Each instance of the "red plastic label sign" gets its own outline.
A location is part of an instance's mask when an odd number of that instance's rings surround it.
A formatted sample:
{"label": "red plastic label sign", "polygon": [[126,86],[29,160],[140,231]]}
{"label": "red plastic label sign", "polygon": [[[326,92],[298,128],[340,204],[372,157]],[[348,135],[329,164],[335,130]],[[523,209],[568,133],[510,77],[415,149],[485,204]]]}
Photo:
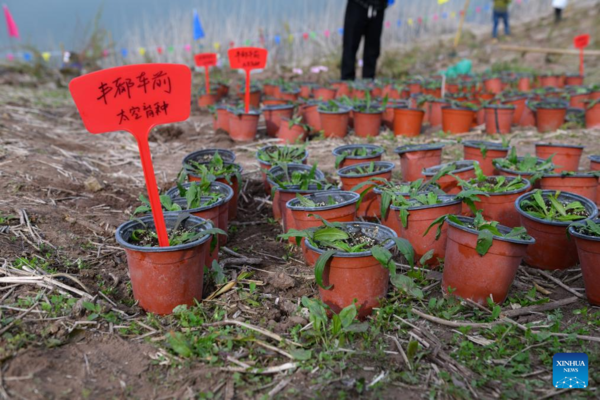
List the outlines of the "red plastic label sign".
{"label": "red plastic label sign", "polygon": [[215,66],[217,63],[217,54],[215,53],[199,53],[201,54],[196,54],[194,58],[196,66],[201,67],[206,67]]}
{"label": "red plastic label sign", "polygon": [[186,120],[190,116],[191,80],[191,70],[186,65],[170,64],[142,64],[112,68],[92,73],[73,79],[70,83],[69,88],[87,130],[94,134],[122,130],[127,131],[138,137],[147,134],[153,126]]}
{"label": "red plastic label sign", "polygon": [[267,50],[263,48],[249,47],[239,47],[239,48],[228,49],[228,54],[231,68],[248,70],[265,68],[268,54]]}
{"label": "red plastic label sign", "polygon": [[574,47],[580,49],[582,49],[588,46],[590,37],[588,33],[584,35],[580,35],[575,37],[574,40]]}

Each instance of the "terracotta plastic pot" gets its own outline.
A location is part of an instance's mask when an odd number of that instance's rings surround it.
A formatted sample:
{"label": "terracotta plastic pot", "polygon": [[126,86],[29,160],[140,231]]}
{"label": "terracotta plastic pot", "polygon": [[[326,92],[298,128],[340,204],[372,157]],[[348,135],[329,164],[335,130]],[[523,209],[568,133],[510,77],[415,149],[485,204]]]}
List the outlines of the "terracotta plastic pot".
{"label": "terracotta plastic pot", "polygon": [[[261,97],[261,91],[259,90],[251,90],[250,95],[250,107],[253,108],[258,108],[260,107]],[[240,100],[245,101],[245,93],[241,91],[238,95],[238,96]],[[280,97],[278,96],[274,94],[275,97]]]}
{"label": "terracotta plastic pot", "polygon": [[[205,219],[209,219],[213,222],[215,226],[227,232],[228,231],[229,213],[229,204],[234,195],[233,189],[224,183],[218,182],[212,182],[209,188],[209,193],[218,194],[222,201],[219,205],[218,210],[218,220],[213,220],[214,215],[207,216],[197,215],[193,213],[192,214]],[[179,195],[179,189],[175,187],[168,190],[165,194],[174,199],[181,198]],[[224,246],[227,242],[227,235],[219,235],[219,245]],[[190,185],[190,183],[183,183],[182,186],[187,189]]]}
{"label": "terracotta plastic pot", "polygon": [[221,99],[225,97],[229,94],[229,87],[227,84],[223,83],[219,83],[218,86],[217,92],[219,99]]}
{"label": "terracotta plastic pot", "polygon": [[539,77],[540,85],[543,87],[559,87],[559,77],[555,75],[551,75],[553,76],[541,76]]}
{"label": "terracotta plastic pot", "polygon": [[427,111],[429,118],[429,123],[432,128],[440,128],[442,125],[442,108],[449,105],[446,101],[440,100],[433,100],[428,102]]}
{"label": "terracotta plastic pot", "polygon": [[314,89],[313,90],[313,95],[314,99],[324,101],[328,101],[334,99],[335,99],[337,91],[336,89],[324,87],[319,87]]}
{"label": "terracotta plastic pot", "polygon": [[393,131],[395,116],[395,108],[405,108],[407,107],[404,101],[389,101],[384,111],[382,120],[384,126],[389,129]]}
{"label": "terracotta plastic pot", "polygon": [[[332,288],[328,289],[319,288],[321,300],[331,308],[333,312],[338,313],[344,308],[350,305],[356,300],[356,304],[359,308],[358,315],[359,319],[363,319],[372,313],[372,309],[379,306],[379,301],[387,295],[389,280],[389,271],[383,267],[372,255],[371,251],[356,253],[348,253],[338,252],[330,259],[324,269],[323,278],[324,286]],[[387,238],[397,237],[391,229],[381,225],[361,222],[344,223],[355,227],[367,235],[378,238],[382,242]],[[320,255],[325,251],[312,246],[306,239],[305,244],[308,249]],[[389,250],[394,246],[393,241],[389,240],[381,246]]]}
{"label": "terracotta plastic pot", "polygon": [[318,103],[314,102],[307,102],[302,108],[302,114],[304,122],[310,127],[313,132],[318,132],[322,130],[321,119],[320,115],[318,111]]}
{"label": "terracotta plastic pot", "polygon": [[565,85],[568,86],[580,86],[584,84],[584,77],[580,75],[567,75],[565,79]]}
{"label": "terracotta plastic pot", "polygon": [[[360,197],[358,193],[347,191],[325,191],[304,196],[317,204],[326,204],[315,207],[307,207],[302,205],[299,199],[293,198],[286,203],[286,208],[291,211],[292,218],[292,222],[287,228],[301,230],[318,227],[324,223],[313,215],[317,215],[329,222],[351,222],[356,220],[356,205]],[[334,199],[337,203],[333,205],[326,205],[329,199]],[[295,239],[290,239],[290,243],[295,243]]]}
{"label": "terracotta plastic pot", "polygon": [[[229,221],[232,221],[237,215],[237,210],[239,194],[240,184],[236,175],[228,177],[217,177],[216,181],[223,183],[231,187],[234,193],[233,197],[229,203]],[[203,179],[199,176],[188,172],[188,181],[192,182],[196,181],[200,181]],[[238,164],[233,164],[238,171],[241,176],[243,170],[242,166]],[[185,167],[185,158],[184,160],[184,169]],[[232,164],[226,162],[224,164]]]}
{"label": "terracotta plastic pot", "polygon": [[[600,276],[600,238],[586,235],[577,231],[574,226],[569,226],[569,233],[574,240],[576,245],[584,282],[586,293],[589,303],[596,306],[600,306],[600,281],[597,276]],[[595,224],[600,224],[600,220],[595,220]]]}
{"label": "terracotta plastic pot", "polygon": [[216,110],[216,114],[214,120],[214,129],[216,130],[221,129],[225,131],[225,132],[229,132],[229,110],[224,106],[217,106]]}
{"label": "terracotta plastic pot", "polygon": [[[475,202],[475,207],[482,212],[483,217],[487,220],[492,221],[496,221],[505,226],[512,227],[516,227],[520,226],[520,217],[514,206],[516,199],[533,188],[527,179],[523,179],[523,183],[527,186],[515,190],[499,193],[487,193],[489,196],[481,195],[476,196],[481,200]],[[515,177],[506,177],[507,183],[517,178]],[[466,215],[473,216],[472,212],[467,208]],[[497,176],[491,176],[488,178],[493,178]],[[466,209],[463,204],[463,211]]]}
{"label": "terracotta plastic pot", "polygon": [[203,94],[198,97],[198,106],[201,108],[205,108],[209,106],[214,105],[216,102],[216,95],[214,94]]}
{"label": "terracotta plastic pot", "polygon": [[394,121],[393,130],[395,136],[403,136],[414,137],[420,135],[425,113],[423,110],[412,108],[394,108]]}
{"label": "terracotta plastic pot", "polygon": [[381,161],[382,156],[385,151],[383,147],[376,145],[364,144],[353,144],[351,145],[346,145],[340,146],[336,148],[332,151],[333,156],[337,158],[345,152],[350,152],[357,149],[361,149],[366,148],[371,154],[364,156],[359,156],[347,155],[340,163],[336,168],[343,168],[347,166],[372,162]]}
{"label": "terracotta plastic pot", "polygon": [[275,137],[281,125],[282,118],[291,118],[295,107],[291,104],[286,104],[284,105],[267,106],[263,107],[262,113],[265,119],[266,127],[266,132],[269,137]]}
{"label": "terracotta plastic pot", "polygon": [[[493,159],[501,158],[505,158],[508,154],[510,148],[501,146],[503,144],[486,141],[470,140],[462,142],[464,149],[464,160],[470,160],[477,161],[484,174],[488,176],[494,175],[495,171],[495,168],[493,164]],[[481,150],[481,146],[485,146],[487,149],[485,156],[485,158]]]}
{"label": "terracotta plastic pot", "polygon": [[306,139],[306,133],[302,125],[295,125],[289,126],[289,119],[282,119],[282,123],[278,131],[277,130],[276,136],[280,141],[281,144],[295,144],[304,142]]}
{"label": "terracotta plastic pot", "polygon": [[[593,156],[589,156],[590,160],[590,169],[593,171],[599,171],[600,169],[600,155],[591,155]],[[599,177],[598,183],[599,187],[597,189],[596,205],[600,206],[600,179]]]}
{"label": "terracotta plastic pot", "polygon": [[[469,299],[481,305],[487,305],[487,299],[492,298],[495,303],[502,304],[506,298],[520,264],[528,248],[537,242],[533,239],[523,240],[494,236],[492,245],[483,257],[476,250],[478,235],[476,230],[447,221],[449,225],[446,252],[442,282],[442,288],[447,295],[451,287],[452,294],[465,299]],[[458,217],[463,223],[472,223],[473,218]],[[508,233],[510,228],[499,225],[498,229],[503,233]]]}
{"label": "terracotta plastic pot", "polygon": [[354,111],[354,132],[356,136],[365,138],[378,136],[381,129],[383,112],[376,112],[370,113]]}
{"label": "terracotta plastic pot", "polygon": [[418,82],[410,82],[408,85],[408,89],[410,93],[411,94],[422,93],[422,83]]}
{"label": "terracotta plastic pot", "polygon": [[521,118],[518,124],[522,127],[533,127],[537,125],[536,120],[536,115],[534,111],[529,105],[528,101],[526,101],[526,106],[523,111]]}
{"label": "terracotta plastic pot", "polygon": [[230,150],[224,149],[210,148],[196,151],[189,154],[183,159],[182,163],[184,166],[191,161],[202,163],[210,162],[216,153],[218,152],[219,155],[225,163],[231,163],[235,162],[236,156],[234,152]]}
{"label": "terracotta plastic pot", "polygon": [[558,173],[565,171],[578,171],[579,169],[580,159],[583,152],[584,146],[561,144],[535,143],[536,157],[543,159],[547,159],[554,154],[552,161],[555,166],[554,171]]}
{"label": "terracotta plastic pot", "polygon": [[313,86],[310,84],[304,84],[300,86],[300,91],[299,96],[302,98],[308,98],[312,96],[313,92]]}
{"label": "terracotta plastic pot", "polygon": [[350,108],[341,108],[341,110],[337,112],[329,112],[321,110],[318,110],[320,117],[322,129],[326,138],[342,138],[346,136],[348,131]]}
{"label": "terracotta plastic pot", "polygon": [[495,94],[502,92],[502,82],[500,78],[498,77],[499,78],[494,78],[486,79],[484,82],[484,86],[487,92],[489,92]]}
{"label": "terracotta plastic pot", "polygon": [[268,83],[264,83],[263,86],[263,91],[266,97],[267,96],[274,96],[275,92],[275,89],[276,85]]}
{"label": "terracotta plastic pot", "polygon": [[262,101],[263,106],[273,106],[286,105],[290,104],[287,100],[274,98],[267,98]]}
{"label": "terracotta plastic pot", "polygon": [[557,190],[577,194],[595,202],[597,197],[598,178],[592,175],[588,174],[564,175],[558,174],[550,175],[551,174],[542,176],[540,183],[541,189],[546,190]]}
{"label": "terracotta plastic pot", "polygon": [[471,160],[463,160],[450,163],[442,164],[424,169],[421,173],[427,178],[431,178],[437,174],[441,169],[451,164],[456,164],[456,169],[450,173],[455,176],[447,175],[443,176],[436,182],[444,192],[450,194],[457,194],[462,190],[458,185],[459,181],[454,176],[467,181],[475,177],[474,165],[475,161]]}
{"label": "terracotta plastic pot", "polygon": [[[536,241],[536,243],[528,248],[524,261],[530,266],[535,268],[547,270],[563,270],[572,267],[578,263],[578,257],[575,242],[567,237],[567,229],[571,222],[548,221],[537,218],[528,214],[522,210],[521,205],[524,200],[530,200],[533,193],[525,193],[516,200],[515,205],[518,212],[520,214],[521,224]],[[568,201],[579,201],[585,208],[590,215],[590,218],[595,218],[598,212],[596,205],[591,201],[581,196],[565,192],[561,192],[559,196],[559,200]],[[543,191],[541,195],[545,198],[548,194],[554,195],[555,191]]]}
{"label": "terracotta plastic pot", "polygon": [[229,134],[232,140],[240,142],[246,142],[253,141],[256,137],[259,118],[259,113],[252,113],[248,114],[242,113],[244,114],[234,114],[230,115],[229,124]]}
{"label": "terracotta plastic pot", "polygon": [[569,103],[569,107],[572,108],[576,108],[585,109],[586,107],[586,102],[589,98],[589,93],[585,93],[581,94],[573,94],[570,96]]}
{"label": "terracotta plastic pot", "polygon": [[515,111],[514,106],[500,106],[497,105],[485,107],[485,118],[486,132],[489,134],[507,134],[511,132],[511,127]]}
{"label": "terracotta plastic pot", "polygon": [[527,98],[523,96],[524,97],[519,97],[513,98],[509,100],[504,101],[503,104],[510,105],[514,106],[514,110],[512,124],[515,125],[519,125],[523,114],[525,110]]}
{"label": "terracotta plastic pot", "polygon": [[[211,236],[205,235],[190,243],[182,245],[166,247],[146,247],[133,245],[127,242],[133,231],[142,228],[141,220],[150,230],[154,228],[153,216],[146,216],[135,220],[129,221],[119,226],[116,231],[116,240],[125,249],[134,298],[144,310],[161,315],[170,314],[177,305],[193,305],[195,301],[202,301],[202,296],[204,264],[206,260],[206,254]],[[187,227],[197,232],[211,228],[211,223],[195,216],[190,216],[183,224],[183,228]],[[178,213],[164,213],[167,229],[173,228],[178,218]]]}
{"label": "terracotta plastic pot", "polygon": [[283,100],[289,101],[294,103],[298,101],[300,94],[300,90],[298,89],[299,90],[287,91],[283,91],[283,89],[280,93],[280,98],[285,99]]}
{"label": "terracotta plastic pot", "polygon": [[350,92],[348,81],[333,81],[335,82],[331,82],[331,87],[335,89],[336,91],[336,98],[340,98],[345,96],[349,96]]}
{"label": "terracotta plastic pot", "polygon": [[531,78],[529,77],[520,77],[518,81],[517,87],[519,91],[524,92],[529,92],[531,89]]}
{"label": "terracotta plastic pot", "polygon": [[[440,238],[436,241],[436,233],[437,229],[434,226],[424,237],[424,234],[433,221],[442,216],[448,214],[460,214],[462,206],[461,201],[452,196],[439,196],[443,204],[413,207],[408,208],[408,215],[406,228],[399,222],[399,230],[398,235],[407,240],[412,244],[415,251],[415,259],[418,260],[426,253],[430,250],[434,250],[433,257],[429,260],[429,265],[434,268],[440,265],[438,259],[444,259],[446,254],[446,241],[447,227],[445,223],[442,227]],[[394,211],[399,219],[399,207],[391,206],[390,209]]]}
{"label": "terracotta plastic pot", "polygon": [[473,110],[465,108],[442,107],[442,128],[444,132],[448,132],[454,134],[465,133],[469,132],[473,124],[475,113]]}
{"label": "terracotta plastic pot", "polygon": [[[366,163],[353,165],[342,168],[337,171],[341,181],[343,190],[348,191],[352,191],[357,185],[374,178],[391,179],[392,171],[395,167],[394,163],[382,161],[374,162],[375,167],[380,169],[371,173],[352,174],[360,167],[367,168],[372,163]],[[357,193],[361,193],[367,190],[369,191],[364,195],[360,206],[357,212],[357,217],[380,217],[380,205],[375,194],[372,189],[375,184],[368,184],[356,190]]]}
{"label": "terracotta plastic pot", "polygon": [[567,112],[566,108],[551,108],[537,107],[536,112],[536,123],[538,132],[542,133],[549,132],[553,132],[557,130],[565,123],[566,113]]}
{"label": "terracotta plastic pot", "polygon": [[404,181],[412,182],[425,177],[422,173],[424,169],[438,165],[441,163],[443,144],[428,144],[424,145],[409,145],[401,146],[395,149],[394,152],[399,155],[400,159],[402,176]]}
{"label": "terracotta plastic pot", "polygon": [[[283,214],[285,210],[285,203],[295,197],[296,193],[299,193],[303,195],[312,193],[323,190],[311,185],[308,190],[301,190],[297,187],[293,185],[283,189],[273,180],[271,176],[267,176],[268,183],[271,187],[276,189],[275,193],[272,200],[272,208],[274,219],[279,220],[283,219]],[[296,171],[302,171],[309,172],[313,166],[301,164],[291,163],[287,165],[288,173],[290,174]],[[285,173],[283,167],[279,166],[274,166],[269,170],[271,175],[278,177],[284,177]],[[315,180],[324,181],[325,179],[324,173],[317,169],[315,173]],[[289,218],[292,219],[291,212],[289,214]]]}
{"label": "terracotta plastic pot", "polygon": [[585,114],[586,128],[591,129],[600,127],[600,102],[599,102],[589,108],[586,108]]}

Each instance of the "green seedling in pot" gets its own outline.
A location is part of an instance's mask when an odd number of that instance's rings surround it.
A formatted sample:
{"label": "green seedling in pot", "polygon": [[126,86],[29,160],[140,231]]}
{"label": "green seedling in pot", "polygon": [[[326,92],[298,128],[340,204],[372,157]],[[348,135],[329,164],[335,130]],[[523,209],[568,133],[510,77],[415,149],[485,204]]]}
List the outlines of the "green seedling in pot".
{"label": "green seedling in pot", "polygon": [[319,111],[335,113],[338,112],[345,111],[345,110],[339,103],[334,100],[330,100],[325,103],[319,104],[318,109]]}
{"label": "green seedling in pot", "polygon": [[[227,233],[218,228],[205,229],[199,232],[194,229],[197,225],[185,228],[181,225],[189,218],[190,214],[185,212],[180,214],[174,226],[169,232],[169,246],[175,246],[193,242],[201,237],[208,235],[212,235],[211,248],[211,253],[216,246],[218,239],[216,235],[227,235]],[[145,228],[133,230],[129,239],[130,244],[145,247],[158,247],[158,237],[155,229],[147,226],[140,220],[136,220]]]}
{"label": "green seedling in pot", "polygon": [[380,151],[379,149],[375,148],[376,149],[365,147],[352,148],[354,149],[344,150],[340,155],[336,156],[335,163],[335,167],[338,168],[345,159],[349,157],[359,157],[376,156]]}
{"label": "green seedling in pot", "polygon": [[458,225],[467,227],[478,231],[478,238],[476,246],[477,253],[483,256],[488,252],[493,243],[493,238],[494,236],[512,239],[529,240],[530,237],[524,227],[516,227],[506,234],[502,233],[498,228],[499,223],[496,221],[486,221],[483,217],[480,212],[477,212],[472,224],[463,222],[454,215],[444,215],[438,218],[428,227],[423,236],[427,235],[431,228],[437,226],[436,239],[437,241],[441,235],[441,229],[446,220],[452,221]]}
{"label": "green seedling in pot", "polygon": [[584,221],[574,223],[575,230],[584,235],[600,238],[600,224],[595,223],[593,220],[589,219]]}
{"label": "green seedling in pot", "polygon": [[380,113],[384,111],[388,101],[387,94],[386,96],[381,104],[372,101],[370,91],[367,90],[365,93],[365,100],[354,100],[352,107],[354,111],[362,113]]}
{"label": "green seedling in pot", "polygon": [[[280,166],[283,170],[283,175],[277,175],[273,174],[271,169],[267,172],[268,176],[274,181],[279,188],[284,189],[294,188],[302,190],[308,190],[311,185],[315,185],[318,190],[326,190],[332,186],[329,183],[316,179],[317,164],[313,165],[310,171],[300,170],[302,171],[293,171],[290,173],[288,168],[288,164],[281,164]],[[272,191],[272,195],[273,197],[277,188],[274,187]]]}
{"label": "green seedling in pot", "polygon": [[301,193],[297,193],[296,196],[302,206],[312,208],[328,206],[337,204],[333,196],[328,196],[326,202],[323,202],[317,203],[300,194]]}
{"label": "green seedling in pot", "polygon": [[371,174],[376,172],[382,169],[384,169],[384,167],[380,167],[375,164],[375,162],[370,162],[368,166],[354,166],[351,171],[347,172],[347,175],[350,176],[360,175]]}
{"label": "green seedling in pot", "polygon": [[556,191],[553,195],[542,196],[542,191],[538,189],[533,192],[531,200],[523,200],[521,203],[522,210],[532,216],[549,221],[558,221],[563,222],[581,220],[589,217],[589,214],[582,203],[578,201],[565,202],[559,199],[560,191]]}
{"label": "green seedling in pot", "polygon": [[225,163],[217,151],[208,163],[202,163],[194,161],[188,161],[180,174],[179,181],[182,182],[185,180],[185,174],[188,173],[199,176],[203,180],[207,179],[211,181],[214,181],[218,179],[225,179],[230,184],[232,184],[232,178],[236,176],[240,185],[242,180],[238,165],[231,163]]}
{"label": "green seedling in pot", "polygon": [[[314,214],[325,224],[321,227],[301,230],[290,229],[287,233],[278,236],[283,239],[295,238],[298,246],[304,238],[313,246],[326,251],[317,259],[314,267],[316,284],[320,287],[327,290],[332,287],[325,287],[323,281],[323,273],[328,262],[337,252],[350,253],[358,253],[370,251],[373,257],[385,268],[390,272],[392,284],[401,290],[418,299],[423,299],[423,293],[409,276],[396,274],[396,265],[393,259],[393,254],[382,246],[388,241],[393,241],[397,250],[402,254],[411,267],[415,266],[414,250],[410,242],[402,238],[388,237],[383,240],[369,236],[361,230],[352,230],[348,225],[327,221]],[[425,264],[428,259],[424,256],[422,260]],[[430,253],[425,255],[431,257]]]}
{"label": "green seedling in pot", "polygon": [[485,193],[504,193],[520,189],[528,185],[521,176],[513,177],[497,176],[489,177],[484,174],[477,162],[474,166],[476,177],[468,181],[463,180],[458,177],[456,177],[461,187],[466,190],[473,190]]}
{"label": "green seedling in pot", "polygon": [[260,149],[257,155],[260,160],[273,165],[278,165],[282,163],[301,163],[306,155],[306,146],[271,146],[264,149]]}
{"label": "green seedling in pot", "polygon": [[[174,211],[190,210],[198,208],[205,207],[215,204],[223,197],[220,194],[208,191],[205,187],[207,182],[209,187],[211,182],[207,181],[197,182],[192,182],[188,188],[183,187],[178,181],[179,195],[187,201],[184,209],[180,204],[174,202],[171,197],[167,195],[161,195],[160,199],[163,210],[176,212]],[[141,194],[139,198],[142,205],[136,208],[133,214],[136,215],[150,212],[151,208],[149,200],[145,195]]]}
{"label": "green seedling in pot", "polygon": [[[483,159],[487,159],[487,153],[489,149],[485,142],[481,142],[479,148],[482,155]],[[512,139],[505,138],[504,136],[500,139],[502,139],[502,148],[508,148],[510,145],[510,140]],[[482,105],[483,107],[486,105]]]}
{"label": "green seedling in pot", "polygon": [[517,157],[516,148],[513,147],[506,158],[493,160],[493,163],[496,168],[503,168],[512,171],[529,173],[533,174],[529,179],[532,184],[542,177],[546,173],[548,173],[553,170],[555,166],[552,161],[553,155],[548,158],[548,159],[541,161],[537,158],[528,154],[520,159]]}

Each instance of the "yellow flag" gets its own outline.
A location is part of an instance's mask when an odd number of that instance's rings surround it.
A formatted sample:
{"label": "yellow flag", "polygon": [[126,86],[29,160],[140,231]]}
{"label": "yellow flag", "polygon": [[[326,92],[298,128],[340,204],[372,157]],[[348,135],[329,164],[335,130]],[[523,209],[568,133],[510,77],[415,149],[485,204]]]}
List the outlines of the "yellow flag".
{"label": "yellow flag", "polygon": [[138,50],[138,51],[141,56],[145,55],[146,51],[147,50],[143,47],[140,47]]}
{"label": "yellow flag", "polygon": [[441,5],[446,3],[450,0],[438,0],[438,4]]}
{"label": "yellow flag", "polygon": [[217,52],[220,48],[220,43],[218,42],[214,42],[213,47],[214,45],[215,50],[217,50]]}
{"label": "yellow flag", "polygon": [[450,14],[450,18],[455,18],[456,16],[456,12],[454,11],[453,10]]}
{"label": "yellow flag", "polygon": [[294,41],[294,37],[293,34],[289,34],[288,38],[288,42],[292,43]]}
{"label": "yellow flag", "polygon": [[408,20],[408,25],[411,26],[413,25],[413,20],[414,19],[410,18]]}
{"label": "yellow flag", "polygon": [[50,57],[51,57],[51,53],[49,52],[43,52],[42,55],[42,57],[46,62],[49,61]]}

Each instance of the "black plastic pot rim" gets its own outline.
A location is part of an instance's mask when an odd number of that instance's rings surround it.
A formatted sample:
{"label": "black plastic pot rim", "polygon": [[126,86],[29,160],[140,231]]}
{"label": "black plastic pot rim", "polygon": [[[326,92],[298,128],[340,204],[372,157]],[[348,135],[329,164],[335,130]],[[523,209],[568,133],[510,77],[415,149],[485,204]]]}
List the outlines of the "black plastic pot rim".
{"label": "black plastic pot rim", "polygon": [[[396,238],[397,236],[394,230],[386,226],[378,224],[366,222],[346,222],[341,224],[347,225],[351,225],[365,227],[376,227],[382,231],[386,232],[390,238]],[[372,250],[365,251],[356,253],[349,253],[340,251],[335,253],[332,257],[349,258],[355,258],[372,256]],[[308,240],[304,238],[306,247],[314,251],[320,255],[326,252],[326,250],[323,250],[312,245]],[[388,250],[390,250],[395,244],[393,241],[388,239],[383,244],[379,245]]]}
{"label": "black plastic pot rim", "polygon": [[[575,225],[574,223],[569,226],[568,230],[570,235],[580,239],[597,242],[600,242],[600,237],[591,236],[580,233],[575,230]],[[596,219],[593,222],[597,223],[595,224],[600,224],[600,219]]]}
{"label": "black plastic pot rim", "polygon": [[[128,221],[120,225],[115,232],[115,236],[118,243],[127,250],[149,253],[160,253],[182,251],[202,245],[210,239],[211,235],[205,235],[192,242],[175,246],[163,247],[146,247],[133,245],[127,242],[124,236],[124,231],[137,227],[142,227],[141,221],[150,226],[154,227],[154,222],[152,214],[134,220]],[[191,215],[187,221],[196,224],[204,224],[205,229],[209,229],[213,227],[211,222],[202,218]],[[163,214],[167,227],[170,221],[175,222],[179,216],[180,212],[167,212]]]}
{"label": "black plastic pot rim", "polygon": [[[529,240],[502,237],[493,235],[493,240],[497,240],[510,243],[522,245],[530,245],[535,243],[537,241],[531,235]],[[451,226],[455,228],[472,234],[476,236],[479,236],[479,231],[465,226],[462,226],[448,219],[445,221]],[[475,219],[471,217],[455,216],[460,220],[468,223],[472,223]],[[501,232],[503,231],[506,233],[510,232],[513,229],[502,225],[498,225],[497,227]]]}
{"label": "black plastic pot rim", "polygon": [[[210,205],[200,207],[191,209],[184,209],[180,211],[175,211],[175,213],[179,213],[186,212],[192,214],[205,211],[221,206],[226,201],[222,198],[221,197],[218,201]],[[186,199],[178,196],[178,195],[173,196],[169,195],[169,196],[172,200],[174,202],[178,204],[181,202],[185,202],[187,203]],[[209,197],[200,197],[203,198],[209,199]]]}
{"label": "black plastic pot rim", "polygon": [[463,111],[476,112],[474,111],[477,111],[470,108],[464,107],[460,107],[444,106],[446,107],[442,107],[442,111],[446,110]]}
{"label": "black plastic pot rim", "polygon": [[263,106],[263,112],[266,111],[275,111],[282,110],[293,109],[295,105],[291,104],[278,104],[276,105],[267,105]]}
{"label": "black plastic pot rim", "polygon": [[423,110],[418,108],[404,107],[395,107],[395,110],[406,111],[421,113],[423,113],[424,115],[425,111]]}
{"label": "black plastic pot rim", "polygon": [[[567,197],[573,200],[579,201],[585,207],[587,211],[592,210],[589,217],[576,221],[549,221],[532,216],[523,210],[520,205],[523,200],[533,196],[533,192],[529,192],[522,195],[515,200],[515,208],[519,214],[529,219],[542,224],[554,226],[566,227],[575,222],[579,222],[588,219],[595,219],[598,213],[598,209],[594,202],[582,196],[573,193],[561,191],[559,197]],[[542,198],[545,198],[545,194],[552,194],[556,193],[556,190],[542,190]]]}
{"label": "black plastic pot rim", "polygon": [[[311,165],[295,163],[287,163],[288,172],[291,173],[295,171],[304,171],[309,172],[313,166]],[[274,176],[279,176],[279,174],[284,174],[284,171],[280,163],[269,170],[269,173]],[[315,179],[320,180],[325,180],[325,176],[323,172],[316,168],[315,175]],[[271,178],[268,174],[267,179],[269,183],[273,186],[278,186]]]}
{"label": "black plastic pot rim", "polygon": [[[211,149],[204,149],[193,152],[185,156],[182,163],[185,167],[186,161],[197,161],[197,158],[209,154],[214,155],[218,151],[221,156],[226,154],[233,163],[235,161],[236,157],[235,153],[230,150],[224,149],[215,149],[209,148]],[[224,161],[225,163],[225,158]]]}
{"label": "black plastic pot rim", "polygon": [[391,162],[383,161],[377,161],[372,163],[374,163],[375,167],[385,167],[383,168],[371,173],[359,174],[348,175],[347,172],[362,167],[366,167],[370,166],[371,162],[357,164],[345,167],[336,171],[338,175],[343,178],[356,178],[367,177],[381,174],[389,172],[393,170],[395,166],[395,164]]}
{"label": "black plastic pot rim", "polygon": [[375,154],[363,156],[346,155],[345,158],[348,159],[356,159],[356,160],[373,158],[381,155],[386,151],[383,147],[376,145],[364,144],[353,144],[349,145],[345,145],[332,149],[332,153],[335,157],[341,155],[343,151],[364,148],[371,150],[375,150],[379,151]]}
{"label": "black plastic pot rim", "polygon": [[600,155],[592,155],[588,156],[588,158],[589,159],[593,162],[599,162],[600,164]]}
{"label": "black plastic pot rim", "polygon": [[[443,168],[450,165],[455,164],[458,166],[458,164],[470,164],[467,166],[462,167],[454,170],[449,173],[452,174],[465,172],[473,169],[476,161],[472,160],[464,160],[456,162],[441,164],[440,165],[427,168],[423,169],[422,174],[427,177],[430,176],[434,176]],[[435,168],[436,170],[432,172],[430,170]]]}
{"label": "black plastic pot rim", "polygon": [[[421,210],[438,208],[452,206],[459,204],[463,201],[458,199],[453,195],[447,195],[445,196],[439,196],[439,198],[443,198],[449,200],[439,204],[431,205],[412,206],[407,208],[408,211],[414,211]],[[390,208],[394,210],[399,210],[405,207],[390,205]]]}
{"label": "black plastic pot rim", "polygon": [[473,148],[475,148],[479,149],[482,143],[483,144],[489,149],[496,150],[506,150],[507,152],[510,150],[510,146],[508,147],[503,147],[502,143],[497,143],[488,141],[470,140],[468,141],[464,141],[462,142],[463,146]]}
{"label": "black plastic pot rim", "polygon": [[[262,152],[266,152],[266,148],[267,149],[275,147],[279,148],[280,147],[289,147],[291,146],[270,145],[266,145],[268,146],[264,146],[257,151],[255,155],[255,156],[257,160],[260,164],[269,166],[273,165],[273,164],[266,161],[260,159],[259,157],[259,153]],[[300,163],[303,163],[308,157],[308,152],[305,148],[304,151],[304,156],[301,160],[297,160],[299,164]]]}
{"label": "black plastic pot rim", "polygon": [[245,111],[243,112],[233,112],[233,115],[236,117],[246,116],[250,116],[259,118],[262,113],[260,110],[250,110],[250,111],[246,113]]}
{"label": "black plastic pot rim", "polygon": [[353,110],[351,109],[353,108],[340,106],[338,111],[328,111],[318,108],[318,112],[322,114],[328,114],[337,115],[346,114]]}
{"label": "black plastic pot rim", "polygon": [[579,145],[560,144],[542,143],[536,143],[535,145],[536,149],[538,147],[556,147],[560,148],[562,147],[567,148],[571,148],[584,149],[585,146]]}
{"label": "black plastic pot rim", "polygon": [[360,115],[360,114],[371,115],[379,115],[383,114],[384,110],[383,106],[379,109],[375,111],[362,111],[358,110],[353,107],[352,110],[354,113]]}
{"label": "black plastic pot rim", "polygon": [[483,108],[486,110],[515,110],[516,107],[513,105],[488,105]]}
{"label": "black plastic pot rim", "polygon": [[445,144],[441,143],[434,143],[432,144],[424,144],[406,145],[398,147],[394,149],[394,153],[401,155],[402,154],[410,152],[426,151],[431,150],[437,150],[445,148]]}
{"label": "black plastic pot rim", "polygon": [[599,178],[590,173],[578,173],[571,175],[565,175],[557,173],[554,173],[550,174],[544,174],[541,179],[546,178],[559,178],[563,179],[574,178],[590,178],[594,180],[598,179]]}
{"label": "black plastic pot rim", "polygon": [[[344,196],[349,197],[349,199],[339,203],[333,205],[329,205],[317,207],[308,207],[294,204],[300,203],[300,200],[296,198],[290,200],[286,203],[286,207],[294,211],[304,211],[308,212],[312,211],[315,212],[326,211],[330,210],[344,207],[353,204],[357,203],[360,198],[360,194],[352,191],[346,191],[333,190],[329,191],[322,191],[330,195],[340,195]],[[318,192],[314,194],[318,194]]]}

